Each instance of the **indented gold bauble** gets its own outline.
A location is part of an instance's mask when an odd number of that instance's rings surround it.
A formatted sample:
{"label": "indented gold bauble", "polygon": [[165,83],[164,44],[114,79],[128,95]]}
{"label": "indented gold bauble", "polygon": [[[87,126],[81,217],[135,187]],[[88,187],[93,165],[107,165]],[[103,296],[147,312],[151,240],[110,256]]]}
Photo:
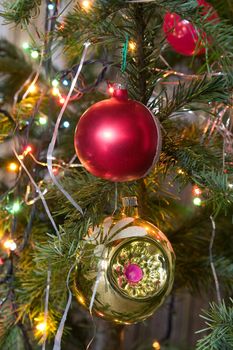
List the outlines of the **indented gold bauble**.
{"label": "indented gold bauble", "polygon": [[174,278],[175,256],[170,243],[164,234],[156,227],[150,223],[139,218],[136,205],[136,197],[123,198],[123,211],[121,215],[116,218],[110,217],[104,220],[103,224],[96,228],[92,232],[86,240],[85,249],[77,269],[75,281],[75,293],[78,300],[85,308],[90,308],[91,300],[95,301],[91,306],[92,311],[98,316],[111,321],[123,324],[127,324],[136,323],[144,320],[153,314],[156,309],[162,304],[165,298],[171,290]]}

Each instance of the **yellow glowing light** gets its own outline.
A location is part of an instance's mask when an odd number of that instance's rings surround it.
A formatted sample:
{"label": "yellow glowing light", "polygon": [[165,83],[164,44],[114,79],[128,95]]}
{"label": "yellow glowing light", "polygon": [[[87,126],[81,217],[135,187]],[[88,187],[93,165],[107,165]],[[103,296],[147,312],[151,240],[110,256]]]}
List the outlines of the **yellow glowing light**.
{"label": "yellow glowing light", "polygon": [[134,52],[136,49],[136,43],[134,41],[130,41],[128,47],[129,45],[129,51]]}
{"label": "yellow glowing light", "polygon": [[77,298],[79,302],[83,305],[85,305],[85,300],[80,294]]}
{"label": "yellow glowing light", "polygon": [[52,95],[55,96],[60,96],[60,92],[58,87],[53,87],[52,91]]}
{"label": "yellow glowing light", "polygon": [[110,94],[112,95],[114,92],[114,88],[111,86],[110,85],[109,89],[108,89]]}
{"label": "yellow glowing light", "polygon": [[91,5],[90,1],[89,0],[85,0],[81,2],[83,3],[81,5],[83,9],[88,10],[90,9]]}
{"label": "yellow glowing light", "polygon": [[63,21],[58,27],[59,30],[63,30],[65,27],[65,25]]}
{"label": "yellow glowing light", "polygon": [[37,91],[38,90],[36,85],[35,84],[31,84],[28,89],[28,92],[32,94],[36,93]]}
{"label": "yellow glowing light", "polygon": [[14,162],[11,162],[8,167],[8,170],[11,172],[16,172],[18,169],[18,164]]}
{"label": "yellow glowing light", "polygon": [[186,173],[181,169],[180,169],[176,172],[179,174],[184,175]]}
{"label": "yellow glowing light", "polygon": [[24,151],[24,155],[26,155],[31,152],[32,152],[32,148],[29,144],[25,149]]}
{"label": "yellow glowing light", "polygon": [[48,334],[54,332],[56,328],[56,323],[54,323],[49,314],[46,317],[44,313],[42,313],[37,316],[39,317],[34,318],[35,326],[34,330],[35,334],[36,337],[41,338],[41,336],[46,337],[47,339]]}
{"label": "yellow glowing light", "polygon": [[40,333],[44,333],[46,331],[47,327],[47,323],[45,322],[41,322],[37,324],[36,327],[37,331],[42,332]]}
{"label": "yellow glowing light", "polygon": [[162,349],[161,348],[160,345],[158,341],[154,341],[152,345],[153,349],[158,350]]}
{"label": "yellow glowing light", "polygon": [[61,97],[59,100],[60,105],[61,104],[64,104],[65,102],[65,98]]}
{"label": "yellow glowing light", "polygon": [[3,245],[4,247],[4,248],[8,249],[12,251],[14,251],[17,247],[16,243],[11,239],[9,239],[5,241]]}

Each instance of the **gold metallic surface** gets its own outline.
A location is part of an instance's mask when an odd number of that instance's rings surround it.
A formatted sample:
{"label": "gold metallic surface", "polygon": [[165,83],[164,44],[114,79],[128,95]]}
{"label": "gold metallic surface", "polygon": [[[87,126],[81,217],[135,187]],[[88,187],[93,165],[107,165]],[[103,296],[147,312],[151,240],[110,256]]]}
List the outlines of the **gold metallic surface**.
{"label": "gold metallic surface", "polygon": [[[110,241],[104,244],[100,251],[96,250],[96,245],[91,242],[87,244],[87,249],[77,269],[75,283],[75,293],[78,300],[84,307],[89,308],[95,284],[97,283],[97,290],[92,311],[98,316],[111,321],[123,324],[130,324],[139,322],[144,320],[153,314],[156,309],[163,303],[166,296],[170,293],[174,279],[175,255],[170,243],[164,234],[157,227],[137,217],[132,218],[133,221],[127,225],[127,227],[138,228],[143,228],[145,232],[145,236],[139,236],[123,238],[118,240]],[[125,267],[131,264],[136,264],[143,272],[143,276],[138,283],[133,283],[128,281],[125,275]],[[113,220],[112,227],[118,223],[121,218],[127,216],[124,215]]]}
{"label": "gold metallic surface", "polygon": [[[114,255],[111,261],[110,274],[109,278],[115,286],[122,293],[126,296],[132,297],[136,297],[139,299],[144,299],[149,298],[158,293],[162,290],[168,278],[167,269],[167,263],[162,252],[153,240],[144,238],[125,242],[117,251]],[[137,283],[130,283],[127,279],[124,272],[125,268],[129,262],[140,266],[143,272],[143,278]]]}

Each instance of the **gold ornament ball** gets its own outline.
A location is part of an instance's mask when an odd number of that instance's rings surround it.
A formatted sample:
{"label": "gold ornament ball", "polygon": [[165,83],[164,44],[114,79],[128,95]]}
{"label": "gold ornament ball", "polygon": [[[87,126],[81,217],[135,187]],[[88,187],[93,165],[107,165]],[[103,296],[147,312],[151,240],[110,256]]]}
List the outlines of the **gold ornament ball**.
{"label": "gold ornament ball", "polygon": [[80,261],[77,268],[75,280],[75,294],[78,300],[85,308],[90,309],[94,314],[107,320],[121,324],[133,324],[144,320],[151,316],[159,307],[164,301],[170,292],[174,281],[175,255],[171,245],[166,236],[156,227],[152,224],[139,218],[137,210],[137,202],[136,197],[127,197],[123,199],[123,210],[120,216],[106,218],[102,224],[94,229],[90,235],[86,238],[84,250],[80,257]]}

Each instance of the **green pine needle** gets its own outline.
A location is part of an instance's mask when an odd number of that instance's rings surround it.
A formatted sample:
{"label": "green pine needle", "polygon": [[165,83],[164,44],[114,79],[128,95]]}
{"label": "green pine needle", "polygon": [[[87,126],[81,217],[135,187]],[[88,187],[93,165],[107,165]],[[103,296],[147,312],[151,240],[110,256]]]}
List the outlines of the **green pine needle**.
{"label": "green pine needle", "polygon": [[4,12],[0,13],[0,15],[4,18],[6,23],[14,23],[17,25],[29,24],[30,20],[33,18],[37,17],[40,11],[41,0],[19,0],[15,1],[7,1],[3,2]]}
{"label": "green pine needle", "polygon": [[199,331],[198,333],[206,331],[209,333],[197,342],[196,350],[232,350],[233,338],[233,300],[230,298],[230,305],[227,307],[224,301],[219,305],[214,303],[210,304],[210,311],[204,311],[204,314],[200,316],[204,319],[207,326],[204,330]]}

